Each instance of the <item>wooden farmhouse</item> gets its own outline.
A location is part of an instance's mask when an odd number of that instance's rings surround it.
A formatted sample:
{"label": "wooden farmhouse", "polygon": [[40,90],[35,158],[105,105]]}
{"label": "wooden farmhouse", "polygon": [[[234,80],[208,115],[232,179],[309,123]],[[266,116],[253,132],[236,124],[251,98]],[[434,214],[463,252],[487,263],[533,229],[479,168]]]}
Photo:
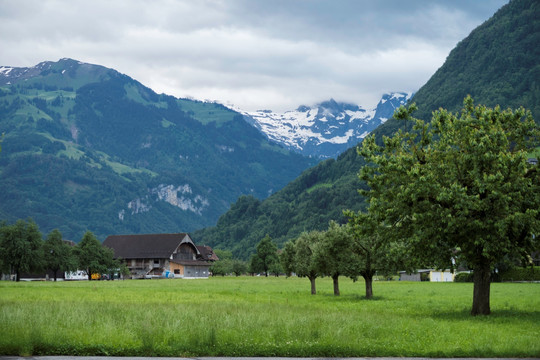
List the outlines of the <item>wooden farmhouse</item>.
{"label": "wooden farmhouse", "polygon": [[115,258],[121,258],[129,268],[132,278],[152,278],[156,277],[177,278],[209,278],[209,268],[215,260],[219,260],[210,247],[206,246],[196,246],[188,234],[184,233],[177,233],[173,234],[120,235],[111,235],[105,239],[102,245],[113,249]]}

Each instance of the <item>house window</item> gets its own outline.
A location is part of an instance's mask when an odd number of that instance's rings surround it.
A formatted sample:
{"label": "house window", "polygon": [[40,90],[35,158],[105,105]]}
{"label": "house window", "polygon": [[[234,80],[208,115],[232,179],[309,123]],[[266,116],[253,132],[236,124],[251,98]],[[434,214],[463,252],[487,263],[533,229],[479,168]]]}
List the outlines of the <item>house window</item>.
{"label": "house window", "polygon": [[178,269],[174,269],[174,274],[179,275],[180,274],[180,270]]}
{"label": "house window", "polygon": [[159,265],[160,263],[159,259],[154,259],[154,263],[155,265]]}

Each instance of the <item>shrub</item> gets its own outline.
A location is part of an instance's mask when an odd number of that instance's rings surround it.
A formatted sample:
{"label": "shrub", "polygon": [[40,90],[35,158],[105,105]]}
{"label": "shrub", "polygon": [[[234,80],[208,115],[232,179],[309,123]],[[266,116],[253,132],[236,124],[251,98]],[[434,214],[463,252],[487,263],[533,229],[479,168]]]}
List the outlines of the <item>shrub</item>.
{"label": "shrub", "polygon": [[473,273],[468,273],[462,272],[464,273],[459,273],[455,275],[454,282],[473,282]]}
{"label": "shrub", "polygon": [[527,268],[520,267],[516,267],[509,270],[501,274],[502,281],[540,281],[540,266],[533,267],[525,267]]}

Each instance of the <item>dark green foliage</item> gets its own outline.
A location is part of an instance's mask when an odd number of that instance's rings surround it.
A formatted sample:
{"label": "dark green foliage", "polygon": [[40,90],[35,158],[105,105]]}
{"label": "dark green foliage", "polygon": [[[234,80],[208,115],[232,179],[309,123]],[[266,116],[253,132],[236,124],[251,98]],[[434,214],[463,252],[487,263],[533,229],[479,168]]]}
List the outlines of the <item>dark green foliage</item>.
{"label": "dark green foliage", "polygon": [[27,221],[19,220],[14,224],[8,225],[4,223],[0,228],[0,265],[2,265],[2,272],[16,275],[16,281],[19,281],[21,273],[41,271],[44,265],[43,260],[43,243],[42,236],[36,223],[31,219]]}
{"label": "dark green foliage", "polygon": [[279,274],[280,268],[280,263],[277,252],[277,247],[273,242],[270,236],[267,235],[258,243],[256,249],[256,253],[252,257],[250,264],[250,272],[255,273],[264,273],[266,277],[270,272]]}
{"label": "dark green foliage", "polygon": [[501,276],[501,281],[536,281],[536,282],[540,281],[540,266],[529,266],[527,267],[514,267],[509,270],[504,272]]}
{"label": "dark green foliage", "polygon": [[248,268],[247,263],[241,260],[235,259],[233,259],[232,262],[231,272],[236,276],[239,276],[244,274],[247,273]]}
{"label": "dark green foliage", "polygon": [[67,243],[62,240],[62,235],[58,229],[54,229],[47,237],[43,245],[44,268],[53,272],[54,281],[56,281],[58,272],[62,272],[77,271],[77,260],[74,255],[72,247]]}
{"label": "dark green foliage", "polygon": [[[419,106],[417,117],[426,121],[430,120],[432,112],[442,107],[450,111],[458,111],[464,98],[469,94],[478,102],[490,107],[500,106],[504,108],[517,108],[521,106],[531,110],[535,120],[540,124],[540,46],[540,2],[531,0],[513,0],[503,7],[492,17],[473,31],[452,50],[443,65],[415,95],[411,101]],[[390,119],[375,131],[381,135],[391,135],[398,127],[406,125]]]}
{"label": "dark green foliage", "polygon": [[282,251],[279,256],[281,264],[286,276],[290,277],[295,270],[295,265],[294,261],[295,255],[295,247],[293,241],[289,241],[284,244]]}
{"label": "dark green foliage", "polygon": [[360,177],[368,183],[370,190],[362,193],[370,199],[369,213],[385,225],[385,235],[393,241],[406,243],[420,261],[427,261],[439,268],[453,268],[452,259],[456,257],[474,269],[473,315],[490,314],[490,290],[491,272],[496,265],[508,259],[520,258],[527,260],[530,254],[538,248],[536,236],[540,230],[540,179],[537,166],[527,162],[527,153],[540,145],[540,129],[533,120],[531,114],[522,108],[515,111],[475,106],[471,97],[466,97],[460,116],[442,109],[435,112],[429,124],[410,116],[417,107],[413,104],[407,109],[402,107],[396,111],[396,118],[410,121],[413,125],[413,132],[399,132],[391,138],[384,138],[384,146],[377,145],[373,135],[364,140],[360,153],[370,165],[362,167]]}
{"label": "dark green foliage", "polygon": [[108,274],[114,269],[119,268],[119,263],[114,260],[114,255],[113,250],[102,246],[100,242],[91,231],[87,231],[75,249],[75,253],[78,263],[78,269],[85,271],[88,277],[88,281],[92,279],[92,274]]}
{"label": "dark green foliage", "polygon": [[473,281],[473,273],[457,273],[454,278],[454,282],[468,282],[472,283]]}
{"label": "dark green foliage", "polygon": [[[536,266],[534,267],[528,266],[530,267],[513,267],[501,273],[497,274],[498,281],[503,281],[507,282],[516,281],[524,281],[522,282],[531,281],[540,281],[540,267]],[[474,278],[474,273],[459,273],[454,277],[454,282],[473,282]],[[492,276],[493,279],[493,273]]]}

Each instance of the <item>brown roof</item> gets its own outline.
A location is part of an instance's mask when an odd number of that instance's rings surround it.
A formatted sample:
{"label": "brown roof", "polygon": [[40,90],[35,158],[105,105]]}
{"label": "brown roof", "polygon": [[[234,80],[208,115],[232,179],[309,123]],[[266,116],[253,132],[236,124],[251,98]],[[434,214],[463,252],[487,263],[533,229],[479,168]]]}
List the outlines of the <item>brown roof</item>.
{"label": "brown roof", "polygon": [[172,234],[154,234],[132,235],[112,235],[107,237],[102,245],[113,249],[116,258],[130,259],[169,258],[178,246],[183,242],[193,243],[188,234],[184,233],[176,233]]}
{"label": "brown roof", "polygon": [[218,256],[215,254],[210,246],[202,245],[197,245],[197,248],[201,254],[202,258],[206,260],[217,261],[219,260]]}

